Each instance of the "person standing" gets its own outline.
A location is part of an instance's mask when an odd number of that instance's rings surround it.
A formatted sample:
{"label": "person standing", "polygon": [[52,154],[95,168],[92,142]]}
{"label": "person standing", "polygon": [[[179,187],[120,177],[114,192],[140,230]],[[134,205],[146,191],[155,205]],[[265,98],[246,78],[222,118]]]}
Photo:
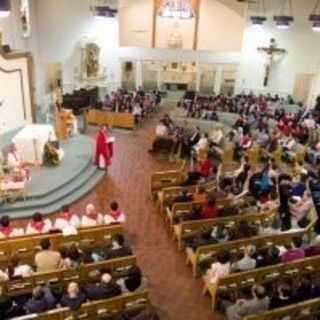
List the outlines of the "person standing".
{"label": "person standing", "polygon": [[95,159],[95,163],[98,167],[99,169],[103,170],[107,170],[107,167],[111,165],[112,152],[112,148],[108,141],[108,134],[107,129],[105,125],[102,125],[96,136],[96,144]]}

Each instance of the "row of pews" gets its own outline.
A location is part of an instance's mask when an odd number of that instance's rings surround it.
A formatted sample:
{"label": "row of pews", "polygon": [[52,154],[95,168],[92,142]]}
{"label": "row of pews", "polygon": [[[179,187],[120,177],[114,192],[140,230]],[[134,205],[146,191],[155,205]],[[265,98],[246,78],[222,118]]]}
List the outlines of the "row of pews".
{"label": "row of pews", "polygon": [[[177,243],[179,250],[185,252],[187,265],[191,266],[193,276],[198,278],[201,274],[201,264],[204,258],[210,256],[210,263],[215,262],[218,253],[222,251],[228,251],[232,257],[238,257],[248,245],[253,245],[258,249],[276,246],[285,246],[290,244],[295,237],[301,237],[310,241],[315,223],[314,218],[306,228],[272,235],[260,235],[243,239],[207,245],[199,246],[195,250],[186,246],[185,240],[191,236],[217,225],[223,225],[227,227],[233,226],[243,220],[259,225],[263,224],[274,217],[278,210],[277,206],[265,212],[253,212],[234,216],[203,220],[186,221],[175,223],[176,217],[190,211],[193,205],[198,204],[193,202],[168,205],[170,201],[185,191],[195,193],[197,186],[180,187],[179,183],[184,180],[184,162],[179,162],[176,169],[156,173],[151,179],[150,186],[151,197],[156,201],[159,213],[163,218],[169,232]],[[318,279],[320,274],[320,255],[285,264],[281,263],[271,266],[257,268],[249,271],[233,273],[219,279],[217,283],[211,284],[203,276],[203,293],[210,295],[213,310],[217,310],[219,299],[227,293],[233,294],[244,288],[249,288],[256,284],[274,284],[284,279],[296,279],[309,274],[314,279]],[[262,314],[246,316],[242,320],[281,320],[285,315],[289,319],[314,319],[319,316],[320,304],[320,299],[313,299],[289,306],[268,311]],[[204,186],[207,192],[214,190],[216,185],[216,181],[209,181]],[[224,206],[229,203],[230,199],[218,198],[217,202],[218,206]]]}
{"label": "row of pews", "polygon": [[[52,272],[36,273],[26,277],[21,277],[0,282],[0,286],[2,293],[12,297],[16,297],[32,293],[33,288],[39,285],[50,285],[51,288],[58,287],[58,288],[65,287],[73,280],[83,286],[89,283],[95,283],[100,281],[101,272],[107,270],[111,273],[112,277],[116,280],[125,276],[131,267],[137,265],[137,260],[135,255],[125,257],[117,258],[93,263],[85,264],[76,269],[63,269]],[[19,257],[21,262],[33,265],[35,255],[39,250],[40,241],[45,238],[50,239],[52,249],[59,250],[62,246],[75,245],[81,249],[89,250],[99,248],[103,245],[105,241],[111,240],[114,236],[124,233],[123,226],[117,225],[80,228],[77,235],[65,236],[59,233],[36,235],[27,235],[4,240],[0,240],[0,264],[2,269],[8,268],[8,261],[13,254]],[[136,292],[130,293],[126,293],[114,298],[103,300],[84,303],[79,310],[73,311],[68,308],[59,308],[43,313],[23,317],[23,319],[51,320],[80,319],[113,319],[125,312],[131,312],[143,310],[151,307],[148,291],[144,290],[137,290]]]}

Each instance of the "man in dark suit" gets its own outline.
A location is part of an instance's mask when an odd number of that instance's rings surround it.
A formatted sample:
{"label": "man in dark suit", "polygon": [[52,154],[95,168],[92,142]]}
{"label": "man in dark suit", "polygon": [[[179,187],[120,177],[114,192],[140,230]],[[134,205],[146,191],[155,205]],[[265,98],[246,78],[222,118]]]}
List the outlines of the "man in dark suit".
{"label": "man in dark suit", "polygon": [[123,236],[124,235],[116,235],[113,240],[111,246],[109,245],[103,248],[103,255],[105,260],[129,256],[132,255],[132,250],[128,247],[125,244],[125,240]]}
{"label": "man in dark suit", "polygon": [[25,310],[27,314],[40,313],[45,312],[54,308],[55,308],[55,299],[52,294],[50,289],[49,288],[37,286],[38,287],[35,287],[32,294],[32,298],[25,304]]}
{"label": "man in dark suit", "polygon": [[108,273],[104,273],[101,278],[101,282],[98,284],[92,285],[87,288],[87,296],[89,300],[99,300],[111,298],[116,296],[121,295],[121,289],[119,285],[112,281],[112,276]]}

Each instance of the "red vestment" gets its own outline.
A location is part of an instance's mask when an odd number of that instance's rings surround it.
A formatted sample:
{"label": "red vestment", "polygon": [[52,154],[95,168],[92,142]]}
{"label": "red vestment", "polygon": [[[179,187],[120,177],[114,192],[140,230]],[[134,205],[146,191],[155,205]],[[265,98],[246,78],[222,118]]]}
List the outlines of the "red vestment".
{"label": "red vestment", "polygon": [[108,137],[107,132],[103,130],[99,130],[99,131],[96,136],[96,144],[95,163],[98,167],[99,166],[100,158],[103,157],[106,166],[108,166],[111,164],[112,150],[109,143],[108,142]]}

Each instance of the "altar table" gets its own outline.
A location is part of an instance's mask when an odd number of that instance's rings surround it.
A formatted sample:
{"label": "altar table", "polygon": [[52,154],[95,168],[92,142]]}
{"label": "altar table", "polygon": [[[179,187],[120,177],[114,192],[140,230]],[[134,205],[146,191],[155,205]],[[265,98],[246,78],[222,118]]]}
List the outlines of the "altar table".
{"label": "altar table", "polygon": [[56,140],[56,135],[54,129],[52,125],[44,124],[35,124],[33,125],[27,125],[14,137],[12,141],[15,145],[20,158],[23,163],[28,163],[34,165],[42,165],[43,159],[44,146],[49,139],[49,135],[51,140]]}

